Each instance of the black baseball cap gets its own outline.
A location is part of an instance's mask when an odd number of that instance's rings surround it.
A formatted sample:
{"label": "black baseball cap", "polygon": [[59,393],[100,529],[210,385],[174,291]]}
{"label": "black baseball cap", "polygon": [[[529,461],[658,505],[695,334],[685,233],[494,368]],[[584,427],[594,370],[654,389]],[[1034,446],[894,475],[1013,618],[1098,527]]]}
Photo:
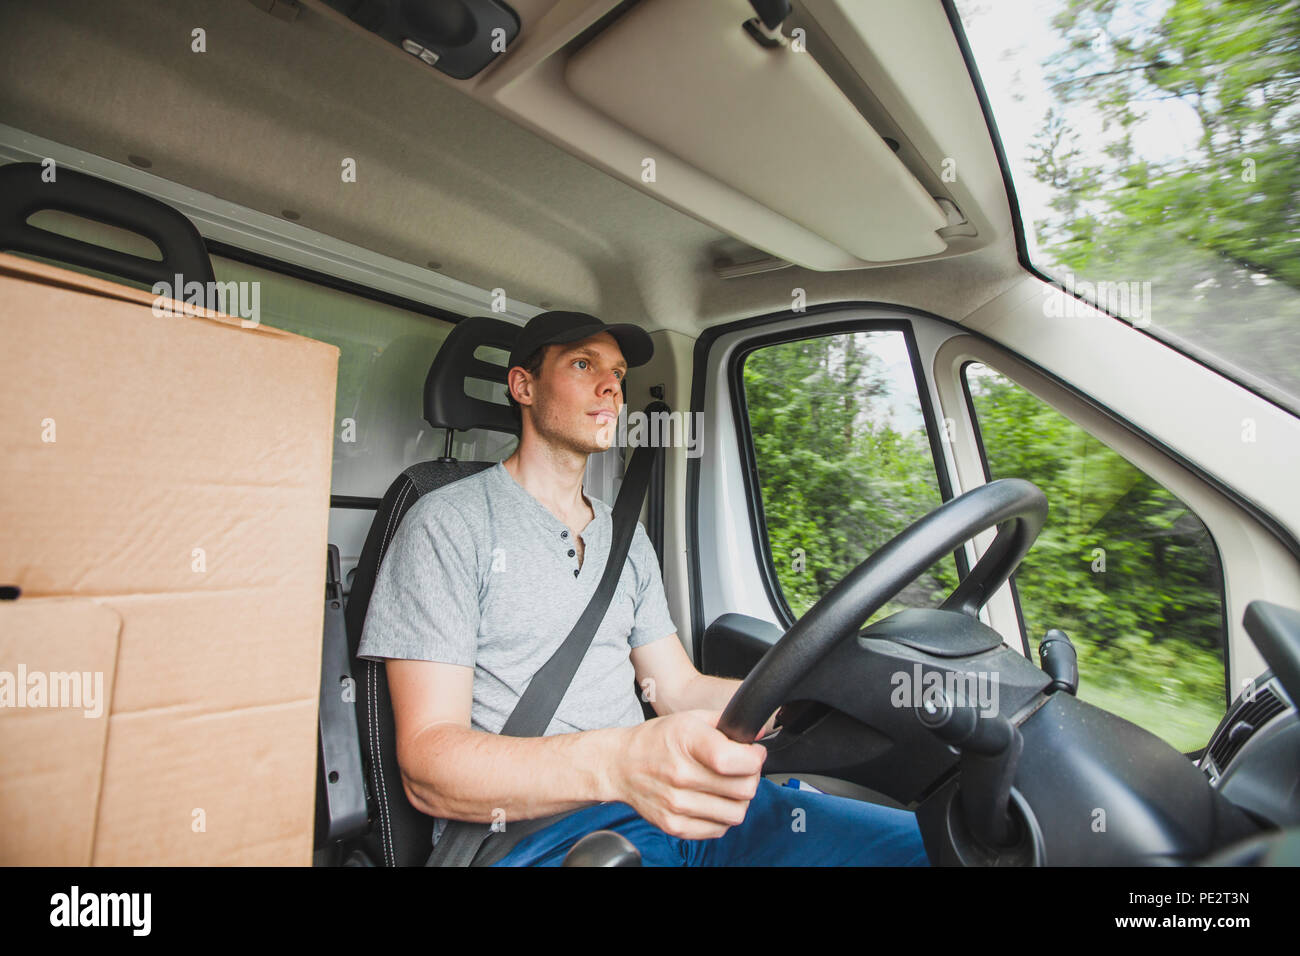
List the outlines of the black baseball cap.
{"label": "black baseball cap", "polygon": [[535,350],[551,344],[565,344],[582,340],[602,332],[608,332],[615,338],[629,368],[645,365],[652,358],[654,350],[653,343],[648,333],[640,327],[632,324],[608,324],[589,314],[570,311],[546,311],[532,317],[520,332],[511,352],[507,369],[522,365]]}

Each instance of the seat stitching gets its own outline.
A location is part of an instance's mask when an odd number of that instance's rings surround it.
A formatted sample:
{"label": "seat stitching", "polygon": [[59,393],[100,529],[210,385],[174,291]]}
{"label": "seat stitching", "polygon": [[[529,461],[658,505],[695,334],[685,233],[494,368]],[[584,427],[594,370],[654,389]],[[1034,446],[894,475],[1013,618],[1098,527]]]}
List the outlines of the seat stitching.
{"label": "seat stitching", "polygon": [[381,815],[381,839],[389,865],[396,866],[396,861],[392,839],[390,813],[387,798],[387,787],[381,751],[378,744],[377,669],[379,665],[371,660],[368,674],[371,691],[370,695],[372,750],[373,765],[378,769],[378,790]]}
{"label": "seat stitching", "polygon": [[[388,798],[388,789],[386,784],[383,799],[385,818],[385,827],[390,854],[393,866],[397,866],[399,862],[397,857],[392,818],[392,810]],[[382,755],[382,728],[378,719],[377,694],[379,666],[376,662],[375,671],[376,699],[376,732],[380,751]],[[389,768],[385,766],[385,780],[387,777]]]}
{"label": "seat stitching", "polygon": [[[396,867],[396,858],[393,849],[390,809],[387,798],[387,780],[379,740],[377,689],[377,662],[368,661],[367,675],[370,722],[369,733],[372,765],[375,769],[377,800],[380,811],[380,840],[388,864]],[[386,523],[385,532],[382,538],[376,567],[381,566],[389,543],[394,521],[414,484],[407,475],[408,484],[403,488]]]}
{"label": "seat stitching", "polygon": [[390,513],[386,523],[385,532],[381,542],[380,558],[385,553],[392,534],[394,519],[400,510],[401,503],[409,489],[411,480],[409,476],[405,476],[408,484],[404,486],[395,500],[393,509]]}
{"label": "seat stitching", "polygon": [[390,534],[394,528],[394,521],[402,511],[404,503],[411,490],[415,487],[408,477],[408,484],[403,489],[397,500],[386,524],[385,534],[381,543],[380,560],[385,556],[387,548],[391,540]]}
{"label": "seat stitching", "polygon": [[382,801],[379,795],[382,791],[382,768],[377,759],[375,743],[374,699],[373,680],[373,661],[366,661],[365,672],[367,695],[367,734],[370,753],[372,774],[374,777],[376,801],[379,812],[379,836],[384,854],[387,860],[387,848],[384,841],[383,826],[383,810]]}

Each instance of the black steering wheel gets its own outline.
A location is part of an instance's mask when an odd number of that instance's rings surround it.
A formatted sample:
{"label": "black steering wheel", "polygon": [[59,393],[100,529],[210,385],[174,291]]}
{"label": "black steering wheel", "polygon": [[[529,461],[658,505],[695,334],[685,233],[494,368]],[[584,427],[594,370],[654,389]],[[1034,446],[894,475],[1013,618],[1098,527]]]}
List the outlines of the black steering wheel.
{"label": "black steering wheel", "polygon": [[950,500],[896,535],[841,580],[794,624],[747,675],[723,712],[717,727],[732,740],[750,744],[771,714],[786,702],[790,692],[837,644],[856,633],[871,615],[940,559],[966,541],[997,525],[997,535],[989,548],[941,606],[941,610],[961,612],[973,618],[1015,570],[1044,525],[1049,507],[1045,494],[1033,484],[1023,479],[997,479]]}

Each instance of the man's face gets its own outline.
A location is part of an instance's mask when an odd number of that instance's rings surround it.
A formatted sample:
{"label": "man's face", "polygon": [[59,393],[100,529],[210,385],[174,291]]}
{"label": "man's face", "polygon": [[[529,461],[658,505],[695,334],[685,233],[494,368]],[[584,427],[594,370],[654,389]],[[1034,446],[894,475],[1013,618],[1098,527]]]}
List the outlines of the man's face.
{"label": "man's face", "polygon": [[617,342],[609,332],[603,332],[578,342],[549,346],[540,375],[533,379],[531,413],[534,428],[541,440],[583,455],[603,452],[612,444],[622,400],[621,382],[628,369]]}

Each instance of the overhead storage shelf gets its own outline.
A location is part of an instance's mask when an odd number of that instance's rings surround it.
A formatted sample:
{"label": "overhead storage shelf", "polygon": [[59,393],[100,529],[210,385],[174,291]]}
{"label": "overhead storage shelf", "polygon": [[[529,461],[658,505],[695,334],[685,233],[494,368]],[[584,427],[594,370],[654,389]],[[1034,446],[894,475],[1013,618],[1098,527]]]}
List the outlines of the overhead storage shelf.
{"label": "overhead storage shelf", "polygon": [[[643,0],[571,56],[565,71],[566,82],[577,97],[643,139],[868,264],[941,254],[947,245],[936,231],[949,224],[942,209],[810,55],[786,46],[764,48],[742,26],[754,14],[748,0]],[[661,181],[656,184],[671,199],[673,183]]]}

